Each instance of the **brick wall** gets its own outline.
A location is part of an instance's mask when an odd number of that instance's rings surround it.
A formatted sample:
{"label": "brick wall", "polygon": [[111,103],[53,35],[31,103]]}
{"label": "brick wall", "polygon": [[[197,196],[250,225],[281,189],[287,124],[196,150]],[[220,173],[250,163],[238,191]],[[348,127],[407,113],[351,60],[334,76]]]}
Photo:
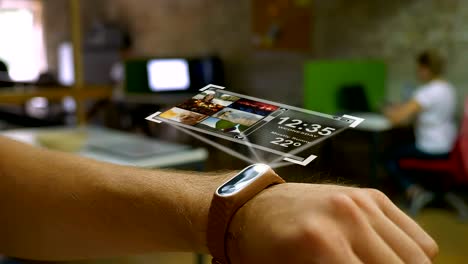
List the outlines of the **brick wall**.
{"label": "brick wall", "polygon": [[[82,0],[83,31],[95,21],[108,22],[117,24],[130,31],[134,40],[133,56],[199,56],[215,54],[219,55],[225,60],[227,76],[231,83],[240,83],[243,78],[243,65],[246,55],[250,50],[250,5],[248,0],[233,1],[229,0],[160,0],[156,1],[152,0]],[[57,66],[56,50],[60,42],[70,39],[67,1],[61,0],[44,0],[45,8],[45,16],[47,35],[48,57],[51,69],[55,70]]]}
{"label": "brick wall", "polygon": [[[269,99],[297,105],[302,104],[302,65],[305,59],[304,54],[298,54],[287,52],[252,52],[250,26],[250,0],[156,0],[95,0],[82,0],[83,29],[85,29],[97,19],[118,24],[130,31],[134,38],[133,52],[135,56],[199,56],[213,54],[219,54],[225,62],[227,83],[231,89]],[[68,1],[60,0],[44,0],[45,10],[46,35],[49,64],[52,71],[56,70],[57,64],[56,51],[59,43],[70,39],[68,11]]]}
{"label": "brick wall", "polygon": [[69,15],[68,1],[58,0],[43,0],[44,10],[44,20],[45,31],[44,29],[45,36],[46,48],[49,70],[55,72],[57,68],[57,49],[59,44],[64,41],[70,39],[69,28],[70,28],[69,21]]}
{"label": "brick wall", "polygon": [[224,60],[227,83],[232,87],[242,87],[245,82],[245,61],[250,51],[250,5],[249,0],[240,0],[236,1],[228,0],[137,0],[130,1],[126,0],[108,0],[105,16],[110,20],[127,27],[134,37],[134,54],[138,56],[189,56],[219,55]]}
{"label": "brick wall", "polygon": [[226,0],[155,0],[109,0],[107,4],[106,17],[129,28],[135,39],[135,51],[140,54],[147,55],[167,56],[176,55],[195,56],[215,53],[232,58],[244,54],[249,47],[249,3],[245,0],[238,1]]}
{"label": "brick wall", "polygon": [[[403,87],[417,84],[414,75],[414,57],[421,50],[427,48],[436,48],[441,50],[448,59],[448,77],[456,86],[460,94],[468,95],[468,80],[465,63],[468,57],[468,4],[462,0],[397,0],[393,1],[375,0],[315,0],[313,10],[313,49],[310,54],[297,54],[289,52],[253,52],[250,43],[250,0],[131,0],[82,0],[84,29],[96,19],[114,22],[128,28],[135,37],[134,54],[144,56],[194,56],[219,53],[226,62],[227,80],[230,87],[236,90],[292,104],[300,105],[302,96],[302,65],[307,59],[314,58],[324,59],[345,58],[380,58],[386,61],[389,67],[388,92],[390,99],[397,100]],[[44,0],[45,8],[49,62],[52,68],[56,68],[56,49],[59,42],[69,39],[68,9],[67,0]]]}
{"label": "brick wall", "polygon": [[[468,60],[468,4],[462,0],[399,0],[391,1],[379,0],[375,1],[367,0],[348,1],[344,0],[328,0],[326,1],[315,1],[314,14],[315,14],[314,43],[315,48],[314,53],[317,58],[380,58],[387,62],[389,68],[388,91],[390,99],[397,100],[403,87],[409,84],[416,85],[414,57],[422,50],[428,48],[435,48],[440,50],[448,60],[447,76],[457,87],[459,95],[468,96],[468,75],[466,71],[466,64]],[[464,96],[459,96],[461,101]]]}
{"label": "brick wall", "polygon": [[[47,56],[50,70],[54,72],[57,68],[57,50],[60,43],[71,40],[70,26],[70,17],[69,0],[43,0],[44,10],[45,36],[47,51]],[[81,5],[82,11],[81,11],[83,26],[84,29],[88,28],[95,20],[103,17],[105,6],[105,0],[81,0]]]}

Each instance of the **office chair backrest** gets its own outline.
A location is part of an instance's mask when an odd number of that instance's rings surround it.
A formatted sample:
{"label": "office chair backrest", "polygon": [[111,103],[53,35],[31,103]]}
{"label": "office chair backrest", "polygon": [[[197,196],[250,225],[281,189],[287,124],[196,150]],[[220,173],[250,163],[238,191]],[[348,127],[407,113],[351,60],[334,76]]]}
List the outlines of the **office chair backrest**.
{"label": "office chair backrest", "polygon": [[370,108],[365,90],[364,85],[359,83],[352,84],[347,84],[340,86],[337,94],[336,103],[339,111],[348,112],[370,112]]}
{"label": "office chair backrest", "polygon": [[465,181],[467,181],[468,183],[468,98],[466,98],[465,103],[463,116],[461,128],[459,137],[460,143],[459,141],[460,146],[461,156],[462,161],[465,174]]}

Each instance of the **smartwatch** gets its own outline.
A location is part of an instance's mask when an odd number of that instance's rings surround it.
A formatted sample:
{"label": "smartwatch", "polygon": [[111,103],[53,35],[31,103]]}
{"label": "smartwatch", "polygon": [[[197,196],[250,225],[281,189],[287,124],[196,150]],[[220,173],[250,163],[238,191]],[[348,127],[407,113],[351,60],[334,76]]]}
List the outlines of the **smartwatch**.
{"label": "smartwatch", "polygon": [[279,176],[266,164],[254,164],[245,168],[222,185],[215,191],[209,211],[207,231],[207,245],[210,252],[213,257],[212,264],[230,264],[227,254],[226,241],[227,234],[231,220],[237,211],[245,204],[263,190],[273,185],[284,183],[286,182]]}

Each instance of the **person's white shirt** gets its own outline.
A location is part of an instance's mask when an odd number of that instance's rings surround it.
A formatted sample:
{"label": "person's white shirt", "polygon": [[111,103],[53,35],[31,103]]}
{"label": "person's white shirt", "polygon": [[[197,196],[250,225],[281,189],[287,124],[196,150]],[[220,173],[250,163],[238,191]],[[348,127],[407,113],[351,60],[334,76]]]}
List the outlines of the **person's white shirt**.
{"label": "person's white shirt", "polygon": [[414,95],[414,100],[418,102],[422,108],[421,112],[418,114],[415,127],[416,147],[421,151],[432,154],[436,154],[449,153],[452,149],[457,136],[457,130],[455,121],[456,101],[456,95],[455,90],[451,84],[443,80],[434,80],[418,88]]}

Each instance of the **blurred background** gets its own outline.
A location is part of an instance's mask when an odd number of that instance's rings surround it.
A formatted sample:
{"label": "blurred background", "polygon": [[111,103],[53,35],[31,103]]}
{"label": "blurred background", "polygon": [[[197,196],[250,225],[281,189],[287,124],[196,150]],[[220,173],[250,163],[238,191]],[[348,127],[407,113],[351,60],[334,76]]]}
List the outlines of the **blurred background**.
{"label": "blurred background", "polygon": [[[210,83],[225,86],[231,91],[330,114],[351,113],[366,119],[361,128],[349,130],[315,147],[319,158],[307,167],[293,166],[279,169],[279,173],[288,180],[299,182],[325,182],[379,188],[404,208],[404,196],[385,168],[385,158],[392,146],[414,139],[412,124],[393,127],[382,111],[386,106],[408,101],[420,85],[416,72],[418,54],[427,49],[437,50],[446,61],[445,78],[451,82],[457,94],[456,123],[462,129],[464,120],[464,103],[468,96],[468,77],[466,65],[468,56],[468,2],[460,0],[354,1],[338,0],[131,0],[0,0],[0,108],[0,134],[32,144],[70,152],[104,161],[148,168],[173,168],[206,171],[244,168],[245,163],[170,127],[147,122],[144,118],[157,111],[174,105],[195,94],[197,90]],[[468,225],[463,220],[467,215],[462,204],[468,196],[467,170],[461,169],[457,177],[451,174],[452,164],[449,168],[430,175],[431,181],[443,182],[442,196],[455,195],[457,201],[442,199],[426,204],[412,215],[440,243],[441,253],[436,263],[468,263]],[[210,263],[208,256],[188,254],[158,254],[81,262],[88,263]],[[466,166],[468,145],[463,145],[455,154]],[[162,70],[166,76],[164,88],[159,87],[156,77]],[[242,147],[216,138],[211,139],[242,152]],[[182,69],[167,70],[171,62],[183,65]],[[5,263],[30,263],[4,258]]]}

